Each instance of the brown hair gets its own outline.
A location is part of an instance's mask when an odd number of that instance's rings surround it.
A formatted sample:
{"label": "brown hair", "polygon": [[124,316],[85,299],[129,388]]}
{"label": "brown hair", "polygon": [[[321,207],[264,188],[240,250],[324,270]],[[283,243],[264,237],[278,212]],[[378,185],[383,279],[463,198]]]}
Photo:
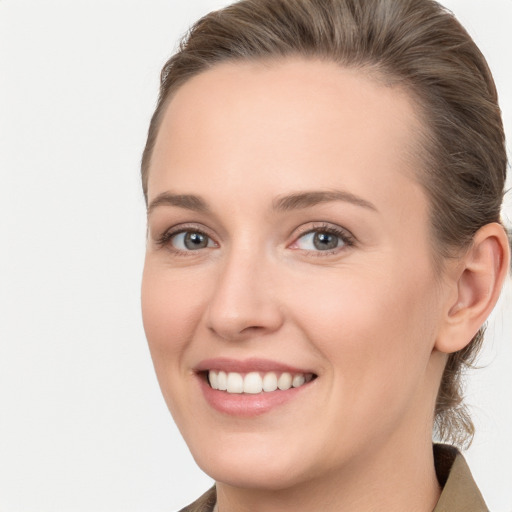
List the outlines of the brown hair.
{"label": "brown hair", "polygon": [[[390,84],[406,88],[414,99],[425,122],[422,144],[423,169],[418,172],[418,178],[429,196],[431,224],[437,264],[469,247],[476,231],[486,223],[499,222],[507,164],[504,134],[495,85],[485,59],[469,35],[450,12],[433,0],[243,0],[209,14],[198,21],[183,40],[178,51],[165,65],[161,74],[160,96],[150,126],[142,161],[142,180],[145,199],[151,156],[163,113],[170,96],[187,80],[221,62],[241,60],[274,59],[297,56],[327,59],[343,66],[370,70]],[[465,349],[450,355],[441,382],[435,410],[435,426],[438,438],[462,445],[471,443],[474,427],[462,400],[462,373],[472,363],[482,342],[482,328]]]}

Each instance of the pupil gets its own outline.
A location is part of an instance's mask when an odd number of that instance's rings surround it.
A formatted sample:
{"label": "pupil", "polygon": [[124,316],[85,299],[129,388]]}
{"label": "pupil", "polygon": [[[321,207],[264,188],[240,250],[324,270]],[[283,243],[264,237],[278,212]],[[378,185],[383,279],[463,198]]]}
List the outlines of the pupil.
{"label": "pupil", "polygon": [[314,245],[316,249],[321,250],[327,250],[336,248],[338,245],[338,240],[337,236],[327,233],[316,233],[313,240]]}
{"label": "pupil", "polygon": [[185,235],[184,244],[187,249],[195,250],[207,247],[207,237],[200,233],[189,232]]}

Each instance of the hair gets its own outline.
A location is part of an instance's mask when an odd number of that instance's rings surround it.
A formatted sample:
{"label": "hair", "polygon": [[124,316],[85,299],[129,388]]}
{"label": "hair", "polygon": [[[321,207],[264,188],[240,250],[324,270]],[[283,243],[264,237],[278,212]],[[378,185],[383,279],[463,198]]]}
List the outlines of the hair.
{"label": "hair", "polygon": [[[159,99],[151,121],[142,160],[143,191],[147,202],[147,184],[152,152],[166,105],[176,90],[188,80],[220,63],[261,60],[277,60],[289,57],[320,58],[352,69],[363,69],[390,85],[404,88],[415,102],[424,125],[420,154],[423,167],[416,172],[429,200],[434,259],[441,264],[447,258],[455,257],[470,246],[476,231],[487,223],[499,222],[507,167],[505,139],[495,84],[485,58],[471,38],[451,12],[432,0],[243,0],[206,15],[195,24],[181,42],[177,51],[162,68]],[[437,439],[468,447],[473,437],[474,427],[463,400],[463,373],[472,365],[483,340],[483,327],[465,348],[449,356],[441,381],[436,403],[434,428]]]}

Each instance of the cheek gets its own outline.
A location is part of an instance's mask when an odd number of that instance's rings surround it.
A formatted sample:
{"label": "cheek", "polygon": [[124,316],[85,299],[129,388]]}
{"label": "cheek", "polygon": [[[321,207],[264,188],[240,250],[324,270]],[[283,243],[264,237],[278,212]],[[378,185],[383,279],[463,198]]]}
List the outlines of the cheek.
{"label": "cheek", "polygon": [[192,381],[194,377],[186,360],[187,350],[194,337],[201,313],[204,309],[205,296],[204,289],[198,290],[197,283],[184,273],[175,271],[148,256],[145,264],[142,281],[141,302],[144,328],[157,378],[165,401],[178,426],[182,427],[188,425],[187,418],[194,418],[196,397],[190,397],[190,390],[195,387]]}
{"label": "cheek", "polygon": [[141,301],[143,322],[146,335],[157,373],[162,364],[167,363],[179,365],[185,348],[192,338],[200,315],[205,306],[205,300],[206,294],[204,289],[199,290],[194,279],[182,272],[174,272],[170,269],[162,269],[160,265],[147,260],[143,271]]}
{"label": "cheek", "polygon": [[324,280],[322,286],[315,287],[304,283],[306,292],[295,298],[295,309],[300,312],[296,317],[302,328],[330,366],[334,380],[333,386],[341,389],[360,400],[364,399],[363,389],[370,395],[377,396],[408,386],[411,390],[419,380],[427,365],[435,338],[435,296],[429,272],[408,271],[404,266],[387,265],[385,275],[379,275],[374,271],[332,274],[330,280]]}
{"label": "cheek", "polygon": [[[425,316],[426,294],[429,287],[427,282],[405,282],[404,286],[397,286],[395,279],[359,279],[355,275],[342,283],[333,283],[323,288],[322,294],[304,294],[301,326],[326,362],[329,389],[323,409],[330,417],[330,421],[324,423],[328,431],[326,439],[336,438],[341,433],[352,440],[351,449],[364,451],[370,442],[385,439],[392,435],[417,414],[416,407],[424,407],[429,396],[427,370],[433,343],[433,330]],[[323,446],[327,459],[332,451],[331,446]]]}

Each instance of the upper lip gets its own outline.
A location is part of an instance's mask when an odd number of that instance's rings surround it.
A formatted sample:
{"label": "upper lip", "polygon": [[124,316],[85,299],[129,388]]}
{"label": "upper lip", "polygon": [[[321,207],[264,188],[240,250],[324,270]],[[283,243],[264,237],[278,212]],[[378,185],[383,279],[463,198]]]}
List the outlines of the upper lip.
{"label": "upper lip", "polygon": [[229,358],[212,358],[201,361],[194,369],[197,372],[202,372],[210,370],[215,370],[228,372],[247,373],[252,371],[269,372],[286,372],[298,374],[309,373],[315,373],[310,370],[296,367],[272,360],[257,358],[250,358],[242,360],[238,360]]}

